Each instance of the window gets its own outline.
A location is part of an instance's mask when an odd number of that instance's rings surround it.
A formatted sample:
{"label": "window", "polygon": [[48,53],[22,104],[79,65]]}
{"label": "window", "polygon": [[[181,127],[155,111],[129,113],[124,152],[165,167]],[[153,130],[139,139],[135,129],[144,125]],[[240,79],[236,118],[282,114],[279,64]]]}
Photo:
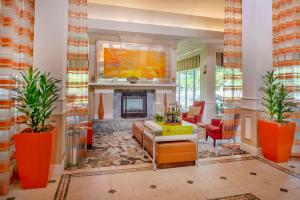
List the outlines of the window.
{"label": "window", "polygon": [[183,109],[188,109],[190,105],[192,105],[194,101],[199,100],[200,100],[200,68],[196,68],[194,69],[182,71],[177,72],[176,77],[176,81],[177,87],[176,91],[177,93],[176,97],[177,101],[181,104]]}
{"label": "window", "polygon": [[224,67],[220,66],[216,66],[216,82],[215,80],[216,88],[216,113],[219,114],[223,113],[223,95],[224,77]]}
{"label": "window", "polygon": [[187,95],[186,91],[187,93],[186,88],[187,88],[186,85],[186,73],[187,72],[183,71],[179,73],[180,78],[179,89],[180,87],[179,92],[179,101],[183,108],[186,108],[186,95]]}

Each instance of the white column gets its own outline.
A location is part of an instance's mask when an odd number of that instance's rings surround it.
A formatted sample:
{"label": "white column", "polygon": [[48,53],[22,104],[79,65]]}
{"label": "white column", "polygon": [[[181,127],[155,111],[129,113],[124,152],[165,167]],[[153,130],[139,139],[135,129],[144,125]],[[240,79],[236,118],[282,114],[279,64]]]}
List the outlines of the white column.
{"label": "white column", "polygon": [[[211,119],[216,117],[216,108],[215,110],[216,102],[216,53],[219,52],[223,52],[223,46],[207,45],[205,62],[201,69],[201,79],[204,79],[200,82],[204,84],[201,87],[201,100],[205,100],[205,108],[203,117],[202,121],[208,123],[210,123]],[[204,74],[204,71],[206,67],[206,74]]]}
{"label": "white column", "polygon": [[257,133],[257,120],[260,116],[260,100],[259,89],[262,84],[262,76],[267,70],[272,68],[272,0],[255,0],[247,1],[243,1],[243,41],[242,53],[243,51],[243,94],[241,106],[242,108],[242,143],[241,148],[256,154],[260,154],[260,146]]}
{"label": "white column", "polygon": [[51,171],[53,176],[58,175],[63,172],[64,167],[63,163],[65,152],[65,141],[64,118],[63,114],[66,109],[65,89],[66,81],[67,51],[68,23],[68,0],[53,0],[49,1],[39,0],[35,0],[35,12],[34,35],[33,67],[38,68],[42,71],[50,72],[55,78],[62,80],[61,88],[62,88],[60,97],[56,104],[57,108],[54,112],[52,117],[59,131],[57,136],[55,136],[56,140],[56,156],[51,162]]}
{"label": "white column", "polygon": [[33,67],[38,68],[42,71],[46,71],[51,73],[51,75],[58,79],[62,80],[61,93],[59,100],[56,103],[57,108],[52,116],[59,131],[56,140],[56,154],[55,159],[51,161],[51,174],[54,176],[62,173],[64,168],[63,163],[65,152],[65,140],[64,119],[63,114],[66,109],[65,106],[66,99],[65,98],[66,73],[67,57],[67,48],[68,26],[68,0],[53,0],[49,1],[39,0],[35,0],[35,12],[34,35]]}
{"label": "white column", "polygon": [[34,35],[34,41],[33,64],[33,68],[39,68],[40,70],[49,72],[56,78],[62,80],[62,87],[61,98],[63,99],[65,96],[66,71],[67,59],[67,50],[68,28],[68,0],[53,0],[49,1],[37,0],[35,3],[35,12]]}

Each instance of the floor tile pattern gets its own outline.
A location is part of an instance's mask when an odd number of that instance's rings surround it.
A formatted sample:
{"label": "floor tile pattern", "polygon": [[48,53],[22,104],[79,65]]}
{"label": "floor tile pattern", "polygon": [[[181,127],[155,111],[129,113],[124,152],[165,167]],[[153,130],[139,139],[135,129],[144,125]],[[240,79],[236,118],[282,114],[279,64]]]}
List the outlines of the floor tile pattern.
{"label": "floor tile pattern", "polygon": [[[196,200],[207,199],[243,200],[272,199],[289,199],[293,200],[300,199],[300,178],[293,171],[255,156],[250,156],[246,157],[226,159],[226,162],[220,160],[208,163],[203,163],[197,167],[194,166],[168,169],[129,172],[125,173],[105,173],[101,175],[96,174],[92,175],[92,173],[87,176],[84,174],[72,174],[71,182],[67,199],[75,200],[80,199],[103,199],[124,200],[129,199],[133,200],[148,199],[152,200],[157,199],[167,200],[192,199]],[[85,185],[88,191],[81,189],[82,185]],[[85,193],[85,198],[82,197]],[[257,175],[250,175],[253,173]]]}
{"label": "floor tile pattern", "polygon": [[241,155],[248,154],[247,152],[240,149],[239,148],[235,149],[229,149],[231,148],[225,149],[222,146],[223,142],[224,144],[231,143],[231,141],[227,141],[227,140],[221,142],[217,144],[215,148],[213,148],[213,145],[211,140],[209,139],[208,141],[202,140],[199,141],[199,157],[200,159],[205,158],[221,157],[226,156]]}

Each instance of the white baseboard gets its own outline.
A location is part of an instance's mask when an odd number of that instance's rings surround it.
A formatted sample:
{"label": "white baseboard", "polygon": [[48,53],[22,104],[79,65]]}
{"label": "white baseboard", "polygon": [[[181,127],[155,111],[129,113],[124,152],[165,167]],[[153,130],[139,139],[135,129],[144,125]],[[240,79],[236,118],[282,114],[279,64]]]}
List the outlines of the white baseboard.
{"label": "white baseboard", "polygon": [[242,142],[240,147],[242,151],[243,150],[246,151],[254,155],[258,156],[262,155],[262,148],[257,148],[247,144],[243,143]]}
{"label": "white baseboard", "polygon": [[65,165],[66,156],[65,155],[61,163],[62,164],[51,164],[50,167],[50,171],[51,173],[49,177],[50,177],[50,180],[52,180],[56,177],[61,176],[64,171]]}

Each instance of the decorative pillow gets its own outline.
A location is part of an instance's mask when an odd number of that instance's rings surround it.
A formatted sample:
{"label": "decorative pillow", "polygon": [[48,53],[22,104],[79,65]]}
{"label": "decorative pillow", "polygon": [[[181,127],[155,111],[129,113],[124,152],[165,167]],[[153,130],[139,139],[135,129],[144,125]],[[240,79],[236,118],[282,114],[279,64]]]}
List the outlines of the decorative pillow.
{"label": "decorative pillow", "polygon": [[191,118],[196,116],[197,114],[198,116],[201,110],[201,107],[198,107],[190,106],[189,109],[187,116],[187,118]]}

